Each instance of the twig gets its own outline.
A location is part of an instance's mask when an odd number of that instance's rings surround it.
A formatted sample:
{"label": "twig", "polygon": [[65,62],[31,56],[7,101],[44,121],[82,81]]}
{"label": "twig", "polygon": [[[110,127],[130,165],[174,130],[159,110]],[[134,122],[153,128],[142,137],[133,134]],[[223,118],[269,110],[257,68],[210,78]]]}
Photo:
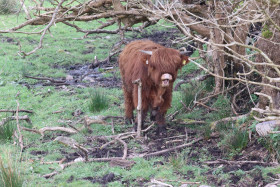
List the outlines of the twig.
{"label": "twig", "polygon": [[148,157],[161,155],[165,153],[171,152],[176,150],[181,149],[185,147],[187,147],[196,143],[204,139],[205,138],[198,138],[189,143],[184,144],[177,146],[167,149],[166,149],[159,151],[151,153],[146,154],[142,157],[146,157],[144,158]]}
{"label": "twig", "polygon": [[152,128],[155,124],[155,123],[154,121],[151,125],[146,128],[147,129],[142,130],[142,132],[146,132]]}
{"label": "twig", "polygon": [[152,183],[158,184],[159,186],[163,186],[174,187],[172,185],[159,181],[155,179],[152,179],[151,182]]}
{"label": "twig", "polygon": [[58,174],[59,172],[58,171],[54,171],[54,172],[47,174],[43,175],[43,177],[47,179],[52,177]]}
{"label": "twig", "polygon": [[219,111],[217,109],[213,108],[212,108],[208,106],[203,103],[195,101],[194,100],[194,104],[200,105],[206,108],[211,111]]}
{"label": "twig", "polygon": [[126,143],[124,142],[126,141],[121,140],[123,139],[117,138],[116,140],[122,143],[124,147],[123,154],[123,155],[122,159],[125,160],[127,156],[128,148]]}
{"label": "twig", "polygon": [[[23,54],[23,57],[27,56],[34,53],[39,49],[42,48],[43,42],[44,36],[45,38],[46,33],[49,29],[55,22],[56,20],[56,16],[58,13],[61,6],[65,0],[61,0],[60,2],[55,9],[49,23],[48,24],[42,31],[42,32],[38,46],[31,51],[27,53],[26,53],[22,51],[21,50],[21,54]],[[27,20],[30,21],[32,24],[33,19],[29,19],[31,20]]]}
{"label": "twig", "polygon": [[88,159],[88,150],[87,149],[83,147],[78,144],[75,144],[75,148],[76,147],[84,153],[85,157],[85,160],[87,163]]}
{"label": "twig", "polygon": [[112,118],[111,126],[112,134],[115,134],[114,126],[114,122]]}
{"label": "twig", "polygon": [[207,79],[207,78],[211,76],[212,75],[207,74],[205,75],[200,75],[196,77],[191,79],[183,80],[179,82],[175,85],[174,90],[177,91],[179,87],[183,84],[186,84],[193,81],[195,82],[199,81],[203,81]]}
{"label": "twig", "polygon": [[22,156],[22,153],[24,148],[23,141],[23,137],[21,133],[21,128],[19,122],[18,109],[19,111],[19,103],[16,99],[17,104],[16,117],[17,128],[19,135],[18,139],[19,137],[20,149],[21,147],[20,153],[20,157],[19,157],[21,161]]}

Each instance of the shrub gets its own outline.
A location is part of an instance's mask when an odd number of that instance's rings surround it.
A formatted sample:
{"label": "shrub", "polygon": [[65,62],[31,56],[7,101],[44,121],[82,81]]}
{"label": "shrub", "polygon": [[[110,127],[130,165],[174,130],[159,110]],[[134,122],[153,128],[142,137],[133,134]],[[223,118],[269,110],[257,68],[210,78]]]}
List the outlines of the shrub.
{"label": "shrub", "polygon": [[19,4],[17,0],[0,0],[0,14],[9,14],[17,12],[19,8]]}
{"label": "shrub", "polygon": [[20,175],[19,171],[15,165],[11,163],[14,161],[13,160],[9,154],[7,159],[4,161],[0,155],[0,187],[19,187],[23,186],[23,180]]}
{"label": "shrub", "polygon": [[89,110],[92,112],[98,112],[108,107],[109,103],[108,98],[105,93],[101,90],[99,89],[95,89],[97,90],[92,90],[90,93],[90,97]]}

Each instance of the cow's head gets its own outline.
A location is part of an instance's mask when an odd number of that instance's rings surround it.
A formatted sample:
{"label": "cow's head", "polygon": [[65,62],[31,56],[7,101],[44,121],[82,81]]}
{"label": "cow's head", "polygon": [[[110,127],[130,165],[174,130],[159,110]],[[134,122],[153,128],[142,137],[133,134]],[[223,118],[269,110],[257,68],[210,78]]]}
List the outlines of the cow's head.
{"label": "cow's head", "polygon": [[149,76],[157,86],[162,87],[162,88],[169,87],[175,80],[176,79],[178,70],[182,68],[183,66],[189,62],[188,57],[182,54],[177,50],[169,48],[160,48],[152,51],[149,51],[141,50],[142,53],[146,54],[145,63],[144,61],[145,64],[148,68],[148,74]]}

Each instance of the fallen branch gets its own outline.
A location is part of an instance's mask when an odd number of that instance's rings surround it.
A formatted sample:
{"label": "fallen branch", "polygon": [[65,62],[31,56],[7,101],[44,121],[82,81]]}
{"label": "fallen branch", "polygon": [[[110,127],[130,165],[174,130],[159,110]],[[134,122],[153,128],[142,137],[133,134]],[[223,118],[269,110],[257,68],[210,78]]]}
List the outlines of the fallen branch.
{"label": "fallen branch", "polygon": [[26,78],[29,78],[37,80],[45,80],[49,81],[53,83],[64,83],[67,81],[63,80],[57,80],[52,78],[44,77],[36,77],[25,75]]}
{"label": "fallen branch", "polygon": [[211,122],[211,126],[210,124],[212,130],[216,128],[217,124],[223,122],[235,121],[241,119],[245,117],[247,117],[251,114],[249,113],[242,115],[233,117],[229,117],[216,121],[212,123]]}
{"label": "fallen branch", "polygon": [[[10,110],[4,109],[0,109],[0,112],[7,112],[16,113],[16,110]],[[34,113],[34,112],[30,110],[20,109],[19,108],[18,112],[23,112],[30,113]]]}
{"label": "fallen branch", "polygon": [[61,164],[67,159],[65,158],[62,159],[58,161],[56,161],[44,162],[43,160],[39,163],[42,164],[57,164],[55,163],[60,164]]}
{"label": "fallen branch", "polygon": [[89,118],[91,117],[85,116],[84,119],[84,123],[86,127],[89,127],[89,125],[94,124],[107,124],[107,123],[103,118],[103,116],[96,116]]}
{"label": "fallen branch", "polygon": [[[109,162],[115,160],[122,160],[122,157],[112,157],[108,158],[92,158],[87,161],[89,162]],[[73,161],[65,164],[61,164],[60,167],[63,169],[61,170],[65,169],[65,168],[70,166],[76,163],[83,162],[85,162],[85,160],[81,160],[77,161]]]}
{"label": "fallen branch", "polygon": [[0,126],[4,125],[6,123],[11,120],[24,120],[28,123],[31,124],[31,122],[30,118],[26,115],[22,116],[16,116],[18,117],[14,116],[8,117],[7,118],[3,118],[1,122],[0,121]]}
{"label": "fallen branch", "polygon": [[44,127],[38,130],[36,129],[31,129],[24,127],[22,127],[22,131],[23,130],[36,133],[41,135],[43,137],[45,132],[48,131],[59,131],[68,132],[66,133],[74,134],[78,132],[78,131],[75,130],[71,128],[59,127]]}
{"label": "fallen branch", "polygon": [[235,165],[253,164],[257,165],[272,166],[279,166],[279,163],[270,162],[270,163],[259,161],[231,161],[219,159],[215,161],[209,161],[203,162],[208,165],[219,164]]}

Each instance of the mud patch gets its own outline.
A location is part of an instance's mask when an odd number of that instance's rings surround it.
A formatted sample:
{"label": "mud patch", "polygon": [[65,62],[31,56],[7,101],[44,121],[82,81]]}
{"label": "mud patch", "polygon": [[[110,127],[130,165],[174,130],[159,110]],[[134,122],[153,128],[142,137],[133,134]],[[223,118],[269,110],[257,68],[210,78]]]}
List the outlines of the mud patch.
{"label": "mud patch", "polygon": [[3,43],[8,43],[18,45],[18,42],[16,41],[12,38],[3,36],[4,35],[0,35],[0,42]]}
{"label": "mud patch", "polygon": [[107,174],[101,177],[86,177],[82,179],[84,180],[88,180],[93,183],[99,183],[104,185],[110,182],[111,182],[121,179],[117,177],[116,177],[114,173],[111,173]]}

